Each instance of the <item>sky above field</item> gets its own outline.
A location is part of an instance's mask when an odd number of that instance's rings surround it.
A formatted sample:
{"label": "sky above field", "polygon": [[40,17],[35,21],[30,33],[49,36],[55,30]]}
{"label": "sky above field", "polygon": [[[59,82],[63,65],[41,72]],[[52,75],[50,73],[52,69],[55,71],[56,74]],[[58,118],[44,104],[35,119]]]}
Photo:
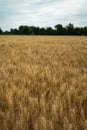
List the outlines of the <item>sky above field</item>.
{"label": "sky above field", "polygon": [[0,0],[0,27],[4,30],[8,30],[11,28],[16,28],[21,25],[27,25],[31,26],[32,25],[41,27],[45,27],[49,26],[53,27],[57,24],[61,24],[65,26],[66,25],[70,22],[74,24],[76,26],[86,26],[87,24],[87,0]]}

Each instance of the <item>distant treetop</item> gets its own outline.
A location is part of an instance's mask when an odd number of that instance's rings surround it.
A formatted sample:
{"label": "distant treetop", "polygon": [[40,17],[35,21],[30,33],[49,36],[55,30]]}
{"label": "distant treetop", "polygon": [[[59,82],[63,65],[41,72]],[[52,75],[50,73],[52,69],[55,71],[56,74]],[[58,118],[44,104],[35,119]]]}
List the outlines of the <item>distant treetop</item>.
{"label": "distant treetop", "polygon": [[59,24],[55,25],[55,26],[54,30],[52,27],[43,28],[45,27],[42,28],[33,26],[22,25],[18,27],[18,30],[17,28],[13,29],[10,29],[10,31],[2,31],[1,27],[0,30],[0,35],[3,35],[1,34],[6,35],[87,35],[87,26],[85,27],[73,27],[75,26],[71,23],[70,22],[67,26],[63,27],[63,25]]}

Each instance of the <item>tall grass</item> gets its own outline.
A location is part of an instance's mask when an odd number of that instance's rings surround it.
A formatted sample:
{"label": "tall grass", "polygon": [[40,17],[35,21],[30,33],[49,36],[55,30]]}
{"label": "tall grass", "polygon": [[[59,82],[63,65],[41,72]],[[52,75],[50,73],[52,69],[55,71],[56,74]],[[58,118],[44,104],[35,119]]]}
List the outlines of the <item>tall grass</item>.
{"label": "tall grass", "polygon": [[87,37],[52,37],[46,36],[48,37],[34,36],[29,37],[27,36],[1,36],[0,39],[0,130],[87,130]]}

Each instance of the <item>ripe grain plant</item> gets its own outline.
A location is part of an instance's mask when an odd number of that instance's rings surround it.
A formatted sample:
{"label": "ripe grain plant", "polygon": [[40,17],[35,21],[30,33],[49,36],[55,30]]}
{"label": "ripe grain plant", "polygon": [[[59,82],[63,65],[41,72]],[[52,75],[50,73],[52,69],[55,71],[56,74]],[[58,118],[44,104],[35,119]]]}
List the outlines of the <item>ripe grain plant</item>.
{"label": "ripe grain plant", "polygon": [[60,37],[54,36],[56,37],[46,36],[1,36],[0,39],[0,130],[87,130],[87,37]]}

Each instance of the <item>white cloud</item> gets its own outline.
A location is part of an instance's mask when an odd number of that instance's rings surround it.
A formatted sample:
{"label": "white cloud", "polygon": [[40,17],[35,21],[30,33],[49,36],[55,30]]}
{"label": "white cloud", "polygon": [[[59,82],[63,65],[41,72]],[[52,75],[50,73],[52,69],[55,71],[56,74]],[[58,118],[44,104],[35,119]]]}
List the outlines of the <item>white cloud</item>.
{"label": "white cloud", "polygon": [[17,27],[21,25],[25,25],[44,26],[42,27],[48,26],[52,26],[52,27],[59,23],[65,25],[71,22],[75,24],[75,26],[85,26],[87,21],[87,11],[86,4],[87,4],[86,0],[51,0],[31,0],[33,1],[25,0],[26,1],[21,0],[17,1],[18,0],[0,0],[0,16],[1,20],[0,21],[0,25],[4,30],[6,29],[10,29],[12,26],[12,28]]}

